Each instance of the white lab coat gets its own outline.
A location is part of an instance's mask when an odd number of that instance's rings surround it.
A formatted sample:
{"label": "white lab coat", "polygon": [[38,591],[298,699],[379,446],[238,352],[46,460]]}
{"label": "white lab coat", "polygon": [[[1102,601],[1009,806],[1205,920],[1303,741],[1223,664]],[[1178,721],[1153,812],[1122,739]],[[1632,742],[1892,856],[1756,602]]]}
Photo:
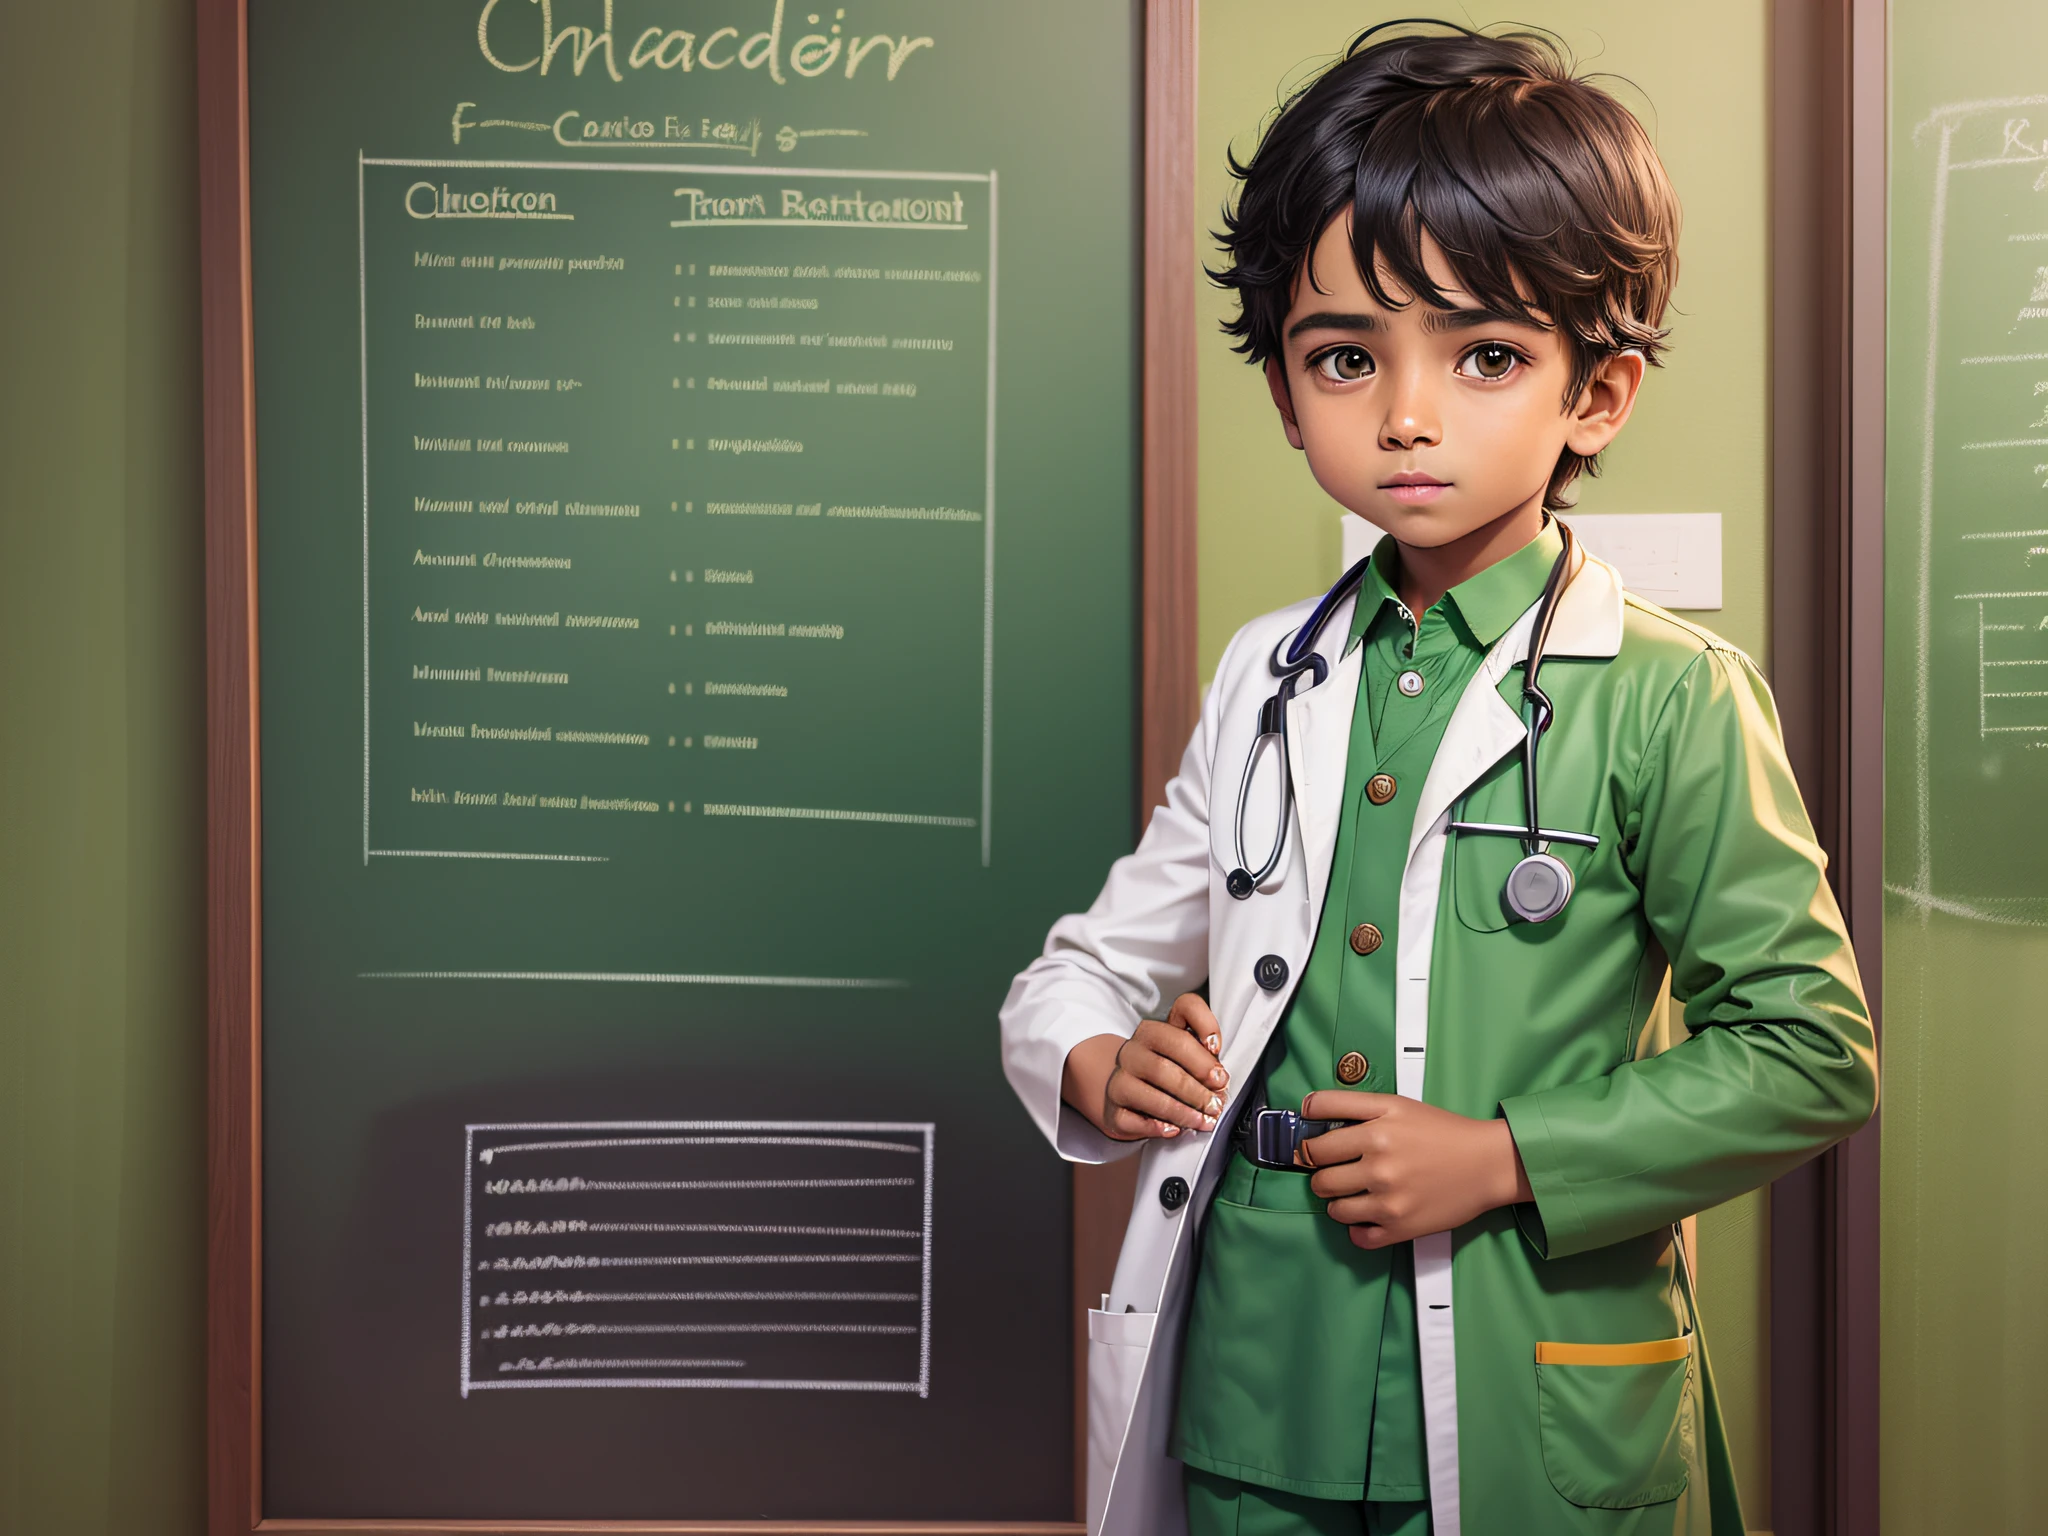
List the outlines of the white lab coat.
{"label": "white lab coat", "polygon": [[[1005,1070],[1016,1092],[1063,1158],[1095,1164],[1135,1153],[1142,1159],[1136,1196],[1108,1302],[1088,1320],[1088,1525],[1091,1536],[1185,1536],[1181,1464],[1167,1454],[1199,1229],[1226,1162],[1237,1096],[1217,1132],[1133,1144],[1110,1141],[1059,1099],[1064,1059],[1078,1042],[1105,1033],[1130,1035],[1142,1017],[1162,1017],[1176,995],[1207,982],[1233,1090],[1248,1080],[1307,963],[1334,856],[1362,649],[1340,660],[1352,618],[1351,601],[1332,614],[1317,647],[1331,666],[1327,682],[1299,694],[1288,708],[1295,804],[1280,868],[1249,901],[1231,899],[1224,880],[1240,862],[1234,842],[1235,803],[1262,704],[1275,690],[1268,659],[1312,612],[1307,601],[1249,623],[1228,646],[1179,769],[1136,851],[1115,864],[1091,909],[1054,925],[1041,956],[1015,980],[1001,1013]],[[1428,979],[1451,805],[1524,737],[1523,723],[1496,688],[1527,651],[1533,608],[1496,644],[1460,699],[1418,801],[1401,891],[1396,1008],[1399,1092],[1420,1099],[1428,1039]],[[1416,1242],[1417,1301],[1432,1515],[1437,1536],[1460,1536],[1455,1351],[1449,1233]],[[1613,658],[1623,634],[1622,582],[1613,568],[1590,558],[1559,599],[1547,654]],[[1277,754],[1267,747],[1254,767],[1243,853],[1255,869],[1270,847],[1280,800]],[[1256,962],[1270,953],[1287,962],[1287,984],[1268,993],[1253,979]],[[1160,1192],[1169,1179],[1184,1180],[1189,1197],[1169,1209]]]}

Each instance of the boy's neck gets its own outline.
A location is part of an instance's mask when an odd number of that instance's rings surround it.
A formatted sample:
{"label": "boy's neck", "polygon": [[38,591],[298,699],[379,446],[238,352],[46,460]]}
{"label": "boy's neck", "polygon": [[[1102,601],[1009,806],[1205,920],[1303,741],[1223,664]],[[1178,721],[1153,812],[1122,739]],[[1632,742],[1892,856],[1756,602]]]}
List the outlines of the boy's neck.
{"label": "boy's neck", "polygon": [[1396,541],[1401,561],[1397,589],[1402,601],[1418,616],[1435,605],[1445,593],[1529,544],[1543,529],[1545,516],[1540,494],[1462,536],[1438,546],[1416,546]]}

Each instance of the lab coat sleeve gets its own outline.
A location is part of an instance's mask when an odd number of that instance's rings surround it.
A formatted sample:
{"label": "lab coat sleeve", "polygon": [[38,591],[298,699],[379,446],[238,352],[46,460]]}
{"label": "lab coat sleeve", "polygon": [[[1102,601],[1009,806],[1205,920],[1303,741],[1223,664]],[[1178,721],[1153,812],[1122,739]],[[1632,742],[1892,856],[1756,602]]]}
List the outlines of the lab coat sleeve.
{"label": "lab coat sleeve", "polygon": [[1775,1179],[1861,1127],[1874,1112],[1877,1090],[1874,1034],[1842,918],[1824,876],[1825,866],[1785,754],[1773,701],[1761,677],[1740,653],[1713,648],[1698,656],[1672,691],[1644,754],[1623,826],[1624,854],[1651,928],[1671,959],[1673,994],[1684,1002],[1685,1039],[1659,1056],[1623,1063],[1606,1076],[1508,1100],[1503,1105],[1530,1180],[1540,1224],[1523,1220],[1523,1229],[1550,1257],[1574,1254],[1653,1230]]}
{"label": "lab coat sleeve", "polygon": [[1075,1162],[1102,1163],[1129,1155],[1142,1144],[1109,1139],[1060,1098],[1065,1057],[1081,1041],[1104,1034],[1132,1035],[1141,1018],[1162,1017],[1175,997],[1202,984],[1208,973],[1210,874],[1209,835],[1210,772],[1219,700],[1238,641],[1227,649],[1179,768],[1135,851],[1115,862],[1099,895],[1085,913],[1064,916],[1051,929],[1041,955],[1015,979],[1000,1014],[1004,1068],[1013,1089],[1060,1155]]}

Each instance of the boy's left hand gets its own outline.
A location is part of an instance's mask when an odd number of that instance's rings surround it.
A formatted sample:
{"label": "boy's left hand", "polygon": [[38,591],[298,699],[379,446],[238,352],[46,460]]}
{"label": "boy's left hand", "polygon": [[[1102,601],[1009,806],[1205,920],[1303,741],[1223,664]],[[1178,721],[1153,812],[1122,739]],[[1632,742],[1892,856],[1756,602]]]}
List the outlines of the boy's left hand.
{"label": "boy's left hand", "polygon": [[1531,1188],[1506,1119],[1478,1120],[1397,1095],[1326,1089],[1310,1094],[1303,1102],[1304,1118],[1356,1121],[1302,1143],[1300,1155],[1312,1168],[1310,1188],[1328,1202],[1328,1215],[1349,1226],[1352,1243],[1364,1249],[1376,1249],[1456,1227],[1501,1206],[1534,1200]]}

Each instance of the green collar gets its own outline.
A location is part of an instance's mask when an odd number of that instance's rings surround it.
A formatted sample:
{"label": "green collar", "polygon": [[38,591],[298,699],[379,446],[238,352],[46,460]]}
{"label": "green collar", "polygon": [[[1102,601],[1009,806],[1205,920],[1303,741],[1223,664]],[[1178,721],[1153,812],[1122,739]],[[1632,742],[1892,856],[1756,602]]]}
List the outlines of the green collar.
{"label": "green collar", "polygon": [[[1563,543],[1554,519],[1546,519],[1543,530],[1525,546],[1477,573],[1447,592],[1442,602],[1476,644],[1483,648],[1493,646],[1539,598]],[[1387,603],[1402,606],[1398,593],[1399,554],[1396,542],[1386,535],[1375,548],[1361,585],[1351,627],[1353,641],[1366,634]]]}

